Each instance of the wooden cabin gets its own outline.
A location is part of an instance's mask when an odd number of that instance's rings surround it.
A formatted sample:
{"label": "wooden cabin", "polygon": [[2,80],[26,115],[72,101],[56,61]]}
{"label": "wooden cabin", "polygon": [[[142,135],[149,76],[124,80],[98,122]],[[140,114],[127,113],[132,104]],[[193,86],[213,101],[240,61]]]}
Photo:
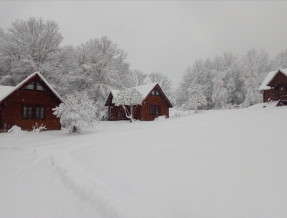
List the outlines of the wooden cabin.
{"label": "wooden cabin", "polygon": [[[170,101],[158,83],[152,83],[150,84],[134,87],[142,96],[142,100],[140,105],[136,105],[134,115],[134,119],[146,121],[150,121],[154,120],[157,116],[164,116],[169,117],[169,108],[173,107]],[[123,106],[116,106],[113,103],[113,99],[119,91],[117,90],[112,90],[109,95],[107,99],[105,104],[108,108],[108,120],[114,121],[117,120],[128,120],[125,113]],[[125,106],[129,108],[129,105]]]}
{"label": "wooden cabin", "polygon": [[263,102],[276,101],[278,101],[277,106],[287,105],[287,69],[280,69],[276,71],[269,72],[261,85],[259,89],[263,95]]}
{"label": "wooden cabin", "polygon": [[62,98],[60,96],[39,72],[35,72],[15,87],[7,86],[0,86],[0,131],[4,132],[11,128],[12,126],[16,125],[20,127],[24,130],[32,130],[36,123],[39,127],[41,124],[49,130],[57,130],[61,129],[60,120],[53,113],[52,109],[59,105],[59,104],[63,102]]}

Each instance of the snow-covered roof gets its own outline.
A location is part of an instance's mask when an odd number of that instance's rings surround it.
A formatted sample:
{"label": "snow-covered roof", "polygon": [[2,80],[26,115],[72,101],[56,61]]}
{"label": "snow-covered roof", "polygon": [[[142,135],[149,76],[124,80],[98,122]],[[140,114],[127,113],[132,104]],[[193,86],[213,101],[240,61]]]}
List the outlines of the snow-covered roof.
{"label": "snow-covered roof", "polygon": [[[142,96],[142,102],[145,99],[152,90],[158,83],[149,83],[149,84],[133,87],[131,88],[135,88]],[[118,94],[120,90],[111,90],[111,92],[114,97]]]}
{"label": "snow-covered roof", "polygon": [[[159,87],[160,91],[160,92],[162,96],[166,101],[169,107],[173,107],[172,104],[160,86],[156,81],[155,83],[151,83],[144,85],[133,87],[132,87],[126,90],[132,89],[132,88],[137,90],[141,95],[142,98],[141,101],[142,102],[146,99],[151,91],[157,86]],[[112,90],[111,89],[110,94],[106,101],[105,106],[108,106],[112,104],[112,99],[117,96],[117,94],[121,91],[119,90]]]}
{"label": "snow-covered roof", "polygon": [[274,71],[269,72],[262,83],[259,88],[260,91],[267,90],[271,89],[270,85],[269,87],[268,85],[278,72],[280,72],[287,76],[287,68],[283,69],[281,69]]}
{"label": "snow-covered roof", "polygon": [[1,86],[0,84],[0,101],[9,95],[15,88],[16,87],[8,86]]}
{"label": "snow-covered roof", "polygon": [[[57,92],[47,81],[40,72],[36,72],[30,75],[20,83],[16,86],[15,87],[9,86],[0,86],[0,102],[8,96],[13,92],[17,90],[21,87],[29,80],[33,77],[37,75],[41,78],[41,79],[49,88],[57,97],[57,98],[63,102],[63,100],[59,94]],[[3,89],[3,93],[2,91]]]}
{"label": "snow-covered roof", "polygon": [[41,79],[50,89],[62,102],[64,102],[60,95],[58,93],[51,85],[51,83],[50,85],[46,79],[45,79],[41,73],[37,72],[33,73],[36,74],[37,74]]}

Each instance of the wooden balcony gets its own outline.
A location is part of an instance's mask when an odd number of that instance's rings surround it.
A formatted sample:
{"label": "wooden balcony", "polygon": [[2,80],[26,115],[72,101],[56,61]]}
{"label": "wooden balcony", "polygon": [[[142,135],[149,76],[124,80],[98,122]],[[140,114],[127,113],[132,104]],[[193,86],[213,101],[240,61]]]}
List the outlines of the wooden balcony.
{"label": "wooden balcony", "polygon": [[270,96],[270,98],[274,101],[283,100],[287,100],[287,92],[282,92],[278,93],[272,93]]}

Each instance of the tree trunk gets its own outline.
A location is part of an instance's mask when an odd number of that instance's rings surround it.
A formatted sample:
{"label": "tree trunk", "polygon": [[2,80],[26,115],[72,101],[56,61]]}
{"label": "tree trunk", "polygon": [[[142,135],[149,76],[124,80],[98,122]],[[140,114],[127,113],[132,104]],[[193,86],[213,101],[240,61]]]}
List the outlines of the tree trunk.
{"label": "tree trunk", "polygon": [[74,125],[72,129],[72,133],[78,132],[77,131],[77,127],[75,126]]}

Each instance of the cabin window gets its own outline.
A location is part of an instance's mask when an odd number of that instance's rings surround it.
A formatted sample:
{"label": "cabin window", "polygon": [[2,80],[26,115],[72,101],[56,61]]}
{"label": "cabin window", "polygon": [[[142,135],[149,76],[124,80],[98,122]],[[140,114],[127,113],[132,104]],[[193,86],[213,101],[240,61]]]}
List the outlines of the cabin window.
{"label": "cabin window", "polygon": [[152,90],[151,95],[158,96],[160,95],[158,90],[156,88]]}
{"label": "cabin window", "polygon": [[161,107],[159,106],[154,105],[150,105],[150,115],[160,115],[161,113]]}
{"label": "cabin window", "polygon": [[23,109],[23,113],[22,115],[23,119],[44,119],[45,117],[45,108],[43,107],[36,107],[28,106],[24,106]]}
{"label": "cabin window", "polygon": [[30,90],[34,90],[34,82],[33,82],[29,84],[24,88]]}
{"label": "cabin window", "polygon": [[35,110],[35,118],[38,119],[44,119],[44,108],[42,107],[36,107]]}
{"label": "cabin window", "polygon": [[43,91],[45,91],[45,88],[38,82],[36,82],[36,90]]}
{"label": "cabin window", "polygon": [[33,108],[28,106],[24,106],[23,111],[23,118],[26,119],[31,119],[32,117]]}
{"label": "cabin window", "polygon": [[46,91],[45,90],[45,89],[41,84],[41,83],[37,81],[34,81],[32,82],[25,87],[25,89],[30,90]]}

